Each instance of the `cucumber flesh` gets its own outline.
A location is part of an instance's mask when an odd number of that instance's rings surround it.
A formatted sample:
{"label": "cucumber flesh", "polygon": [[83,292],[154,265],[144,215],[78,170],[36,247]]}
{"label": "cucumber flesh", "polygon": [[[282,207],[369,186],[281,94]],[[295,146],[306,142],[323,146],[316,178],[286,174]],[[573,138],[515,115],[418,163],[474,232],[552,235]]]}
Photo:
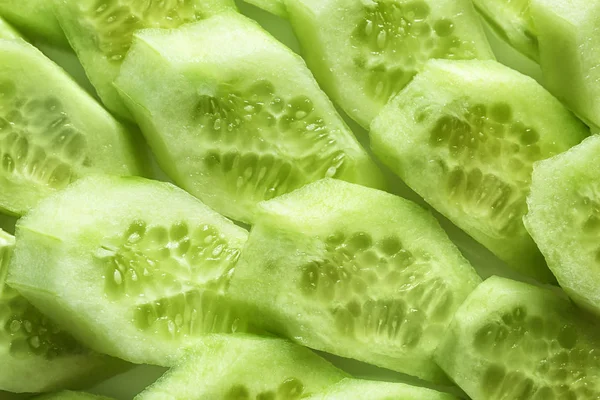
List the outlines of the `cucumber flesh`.
{"label": "cucumber flesh", "polygon": [[206,333],[244,331],[248,326],[241,312],[222,296],[248,233],[208,208],[190,195],[170,184],[138,178],[96,176],[83,179],[45,201],[18,222],[16,232],[17,241],[13,259],[10,266],[8,282],[36,306],[92,349],[136,363],[171,365],[189,346],[193,346]]}
{"label": "cucumber flesh", "polygon": [[62,30],[54,14],[52,0],[2,0],[0,3],[0,16],[16,27],[22,32],[32,39],[52,45],[68,48],[68,43]]}
{"label": "cucumber flesh", "polygon": [[269,12],[282,18],[287,18],[288,14],[285,4],[285,0],[243,0],[247,3],[252,4],[264,10]]}
{"label": "cucumber flesh", "polygon": [[134,31],[147,28],[174,28],[186,23],[196,21],[227,9],[236,9],[233,0],[165,0],[161,1],[147,0],[134,1],[126,0],[54,0],[57,17],[71,45],[77,54],[91,82],[96,89],[98,94],[108,109],[122,118],[131,119],[129,112],[112,85],[119,72],[121,64],[131,45]]}
{"label": "cucumber flesh", "polygon": [[374,122],[371,129],[371,145],[376,155],[432,206],[518,271],[545,282],[554,280],[541,254],[521,222],[527,211],[526,197],[529,192],[533,163],[564,151],[580,142],[588,133],[588,129],[534,80],[493,61],[458,61],[432,60],[418,76],[396,97],[390,102]]}
{"label": "cucumber flesh", "polygon": [[2,64],[0,71],[0,210],[17,215],[23,214],[40,200],[84,175],[101,172],[123,175],[139,174],[142,169],[141,160],[126,129],[121,125],[74,82],[65,72],[32,46],[21,40],[0,40],[0,57]]}
{"label": "cucumber flesh", "polygon": [[319,82],[332,99],[341,106],[348,115],[366,128],[392,96],[397,93],[420,71],[427,60],[433,58],[462,59],[494,59],[477,14],[470,0],[288,0],[286,4],[290,20],[302,47],[304,57]]}
{"label": "cucumber flesh", "polygon": [[87,393],[81,392],[65,391],[49,394],[35,397],[34,400],[113,400],[103,396],[99,396]]}
{"label": "cucumber flesh", "polygon": [[455,310],[480,281],[476,273],[451,242],[431,215],[412,202],[380,191],[332,179],[325,179],[278,198],[262,203],[260,212],[232,280],[229,295],[246,303],[256,311],[252,318],[269,330],[309,347],[435,381],[444,382],[444,376],[432,360],[432,354]]}
{"label": "cucumber flesh", "polygon": [[237,13],[223,13],[208,19],[173,30],[147,30],[139,33],[123,65],[116,85],[134,114],[161,166],[176,183],[219,212],[237,220],[252,223],[259,202],[288,192],[324,177],[333,177],[370,186],[382,186],[382,175],[317,84],[300,57],[265,32],[255,23]]}
{"label": "cucumber flesh", "polygon": [[436,361],[460,387],[474,400],[526,399],[537,400],[569,399],[590,400],[600,398],[600,342],[598,321],[584,314],[565,298],[550,290],[503,278],[492,277],[479,286],[467,299],[457,312],[448,332],[436,353]]}
{"label": "cucumber flesh", "polygon": [[0,39],[21,39],[22,37],[17,31],[4,20],[0,17]]}

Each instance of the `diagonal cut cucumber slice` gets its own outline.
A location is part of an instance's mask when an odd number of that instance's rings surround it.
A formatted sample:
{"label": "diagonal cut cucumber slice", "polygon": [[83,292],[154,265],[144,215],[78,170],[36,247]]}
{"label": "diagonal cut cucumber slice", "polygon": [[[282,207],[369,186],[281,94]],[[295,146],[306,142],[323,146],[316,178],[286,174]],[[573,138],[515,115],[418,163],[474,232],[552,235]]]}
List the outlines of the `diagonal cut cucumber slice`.
{"label": "diagonal cut cucumber slice", "polygon": [[287,8],[286,10],[285,0],[243,0],[247,3],[252,4],[264,10],[269,12],[282,18],[288,18]]}
{"label": "diagonal cut cucumber slice", "polygon": [[68,48],[68,42],[54,14],[53,5],[53,0],[0,0],[0,16],[16,27],[23,33],[32,39],[52,45]]}
{"label": "diagonal cut cucumber slice", "polygon": [[10,25],[4,20],[0,17],[0,39],[22,39],[22,36]]}
{"label": "diagonal cut cucumber slice", "polygon": [[32,400],[113,400],[103,396],[99,396],[87,393],[81,392],[66,391],[62,391],[57,393],[49,394],[36,397]]}

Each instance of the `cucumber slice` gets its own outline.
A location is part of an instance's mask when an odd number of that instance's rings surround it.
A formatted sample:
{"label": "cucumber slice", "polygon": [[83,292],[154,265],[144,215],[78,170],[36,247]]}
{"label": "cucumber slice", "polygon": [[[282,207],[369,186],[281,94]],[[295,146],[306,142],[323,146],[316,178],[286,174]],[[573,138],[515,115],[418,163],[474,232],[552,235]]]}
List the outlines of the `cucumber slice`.
{"label": "cucumber slice", "polygon": [[309,185],[296,191],[261,204],[261,213],[254,226],[231,283],[229,294],[249,304],[257,310],[255,319],[268,329],[310,347],[436,381],[443,381],[443,375],[432,359],[432,354],[455,310],[480,281],[479,277],[448,238],[431,215],[412,202],[380,191],[332,179],[327,179]]}
{"label": "cucumber slice", "polygon": [[1,18],[0,19],[0,39],[18,39],[22,38],[20,34],[11,26],[5,21]]}
{"label": "cucumber slice", "polygon": [[319,82],[332,99],[340,105],[348,115],[366,128],[390,98],[406,85],[430,58],[466,59],[480,58],[491,59],[493,55],[477,15],[470,0],[288,0],[287,5],[290,20],[301,44],[307,62]]}
{"label": "cucumber slice", "polygon": [[230,8],[236,8],[232,0],[141,0],[137,1],[125,0],[54,0],[56,15],[71,45],[77,54],[90,80],[107,108],[123,118],[131,119],[130,114],[112,85],[119,72],[121,64],[131,45],[134,32],[144,28],[172,28],[201,19]]}
{"label": "cucumber slice", "polygon": [[289,192],[321,177],[334,177],[366,185],[381,186],[381,174],[319,87],[300,58],[250,20],[236,13],[223,13],[204,21],[169,31],[149,30],[137,34],[134,45],[124,63],[116,85],[134,114],[161,166],[176,183],[216,210],[232,218],[246,222],[253,222],[258,202]]}
{"label": "cucumber slice", "polygon": [[83,179],[43,202],[17,223],[16,246],[7,281],[37,307],[62,325],[83,343],[98,351],[137,363],[171,365],[184,351],[186,346],[193,346],[204,333],[241,331],[246,328],[247,322],[233,304],[226,301],[222,295],[247,236],[246,232],[173,185],[139,178],[124,178],[97,176]]}
{"label": "cucumber slice", "polygon": [[50,394],[39,396],[34,398],[34,400],[113,400],[103,396],[99,396],[87,393],[82,392],[62,391],[62,392]]}
{"label": "cucumber slice", "polygon": [[539,251],[523,225],[522,218],[527,212],[526,197],[529,191],[533,163],[566,150],[581,141],[588,133],[587,128],[534,80],[493,61],[458,61],[432,60],[404,91],[391,101],[373,123],[371,133],[371,145],[375,154],[431,205],[516,270],[546,282],[554,280]]}
{"label": "cucumber slice", "polygon": [[85,174],[104,172],[124,175],[137,174],[142,170],[141,161],[128,132],[104,110],[60,68],[32,46],[21,40],[0,40],[0,57],[2,63],[0,77],[0,210],[17,215],[23,214],[40,200]]}
{"label": "cucumber slice", "polygon": [[52,0],[0,0],[0,16],[19,29],[20,31],[34,39],[50,44],[62,47],[68,47],[68,43],[62,30],[54,14]]}
{"label": "cucumber slice", "polygon": [[600,398],[600,342],[598,322],[583,314],[566,299],[549,290],[499,277],[492,277],[479,286],[467,299],[457,312],[454,320],[436,354],[436,361],[462,389],[474,400],[526,399],[537,400],[590,400]]}
{"label": "cucumber slice", "polygon": [[600,315],[600,249],[599,245],[600,229],[600,168],[597,164],[597,158],[600,153],[600,137],[594,135],[567,152],[560,155],[536,164],[533,174],[531,193],[528,198],[529,213],[525,216],[525,225],[545,256],[549,266],[566,292],[579,304]]}
{"label": "cucumber slice", "polygon": [[135,400],[206,400],[268,400],[272,399],[293,400],[304,398],[322,390],[346,377],[347,375],[307,349],[281,339],[236,335],[212,335],[206,338],[196,355],[189,356],[183,363],[167,372],[162,378],[135,398]]}
{"label": "cucumber slice", "polygon": [[262,9],[278,16],[282,18],[287,18],[288,14],[285,4],[285,0],[243,0],[247,3],[252,4]]}

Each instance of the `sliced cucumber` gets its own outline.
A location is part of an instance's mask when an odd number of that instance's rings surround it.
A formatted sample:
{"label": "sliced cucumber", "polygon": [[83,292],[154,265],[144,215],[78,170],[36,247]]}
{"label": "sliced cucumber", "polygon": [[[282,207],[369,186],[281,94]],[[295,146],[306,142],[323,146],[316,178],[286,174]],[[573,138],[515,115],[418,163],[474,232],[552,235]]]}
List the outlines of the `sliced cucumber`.
{"label": "sliced cucumber", "polygon": [[246,328],[246,321],[234,305],[224,299],[222,293],[228,282],[248,233],[207,207],[190,195],[170,184],[143,179],[97,176],[83,179],[45,201],[18,222],[16,249],[9,270],[8,282],[37,307],[62,325],[83,343],[98,351],[138,363],[170,365],[204,333],[242,331]]}
{"label": "sliced cucumber", "polygon": [[25,212],[40,200],[81,176],[102,171],[122,175],[140,174],[142,168],[140,159],[128,132],[118,123],[62,70],[32,46],[21,40],[0,40],[0,57],[2,64],[0,71],[0,210],[19,215]]}
{"label": "sliced cucumber", "polygon": [[436,361],[462,389],[474,400],[526,399],[537,400],[590,400],[600,398],[600,342],[598,322],[583,314],[566,299],[549,290],[502,278],[492,277],[477,288],[459,309],[445,338],[436,353]]}
{"label": "sliced cucumber", "polygon": [[0,0],[0,17],[2,17],[33,39],[41,41],[46,43],[63,47],[68,47],[68,43],[62,30],[54,14],[52,0]]}
{"label": "sliced cucumber", "polygon": [[17,39],[22,38],[20,34],[11,26],[5,21],[1,18],[0,19],[0,39]]}
{"label": "sliced cucumber", "polygon": [[378,157],[436,209],[514,268],[543,281],[553,281],[553,277],[546,265],[542,256],[523,225],[522,218],[527,212],[526,197],[529,191],[533,163],[564,151],[581,141],[588,132],[587,128],[534,80],[493,61],[456,61],[432,60],[404,91],[391,101],[373,123],[371,133],[371,145]]}
{"label": "sliced cucumber", "polygon": [[354,119],[366,128],[390,98],[405,86],[430,58],[466,59],[480,58],[491,59],[493,55],[477,15],[470,0],[288,0],[287,5],[290,20],[301,44],[308,64],[327,93]]}
{"label": "sliced cucumber", "polygon": [[285,0],[243,0],[246,2],[254,5],[264,10],[283,18],[287,18],[287,10],[285,4]]}
{"label": "sliced cucumber", "polygon": [[250,20],[236,13],[223,13],[210,19],[173,30],[147,30],[138,34],[116,82],[147,138],[161,166],[176,183],[221,213],[238,220],[252,223],[259,202],[288,192],[323,177],[334,177],[367,185],[381,186],[381,174],[312,77],[301,59]]}
{"label": "sliced cucumber", "polygon": [[202,347],[198,348],[197,354],[189,356],[185,361],[165,374],[162,378],[135,398],[135,400],[205,400],[251,400],[294,400],[304,398],[321,391],[348,376],[309,350],[281,339],[236,335],[211,335],[205,339]]}
{"label": "sliced cucumber", "polygon": [[131,44],[134,31],[145,28],[172,28],[201,19],[230,8],[235,8],[233,0],[140,0],[136,1],[126,0],[54,0],[56,5],[55,10],[59,21],[68,39],[83,65],[90,80],[108,109],[122,117],[130,119],[130,114],[112,85],[119,72],[121,64]]}
{"label": "sliced cucumber", "polygon": [[474,270],[450,241],[431,215],[412,202],[380,191],[332,179],[327,179],[309,185],[290,194],[262,203],[261,210],[231,282],[230,295],[250,304],[257,310],[255,318],[268,329],[310,347],[432,380],[440,381],[445,378],[432,359],[432,354],[455,310],[480,281]]}
{"label": "sliced cucumber", "polygon": [[567,152],[560,155],[536,164],[533,174],[531,193],[528,199],[529,212],[525,218],[525,225],[545,256],[549,266],[566,292],[581,305],[600,315],[600,167],[597,162],[600,151],[600,136],[593,136]]}
{"label": "sliced cucumber", "polygon": [[99,396],[87,393],[81,392],[63,391],[61,392],[35,397],[34,400],[113,400],[103,396]]}

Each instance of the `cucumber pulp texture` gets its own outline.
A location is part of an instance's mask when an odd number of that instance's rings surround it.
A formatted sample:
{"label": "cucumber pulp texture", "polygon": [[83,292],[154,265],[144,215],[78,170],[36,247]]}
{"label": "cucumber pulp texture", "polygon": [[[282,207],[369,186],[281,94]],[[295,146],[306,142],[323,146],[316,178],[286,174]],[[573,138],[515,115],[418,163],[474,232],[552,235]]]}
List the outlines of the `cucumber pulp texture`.
{"label": "cucumber pulp texture", "polygon": [[141,172],[141,162],[128,131],[112,117],[86,93],[62,70],[32,46],[21,40],[0,40],[0,56],[3,62],[0,72],[0,210],[17,215],[23,214],[40,200],[83,175],[101,172],[129,175]]}
{"label": "cucumber pulp texture", "polygon": [[68,39],[83,65],[90,80],[107,108],[122,118],[131,119],[129,112],[112,85],[117,76],[122,62],[131,45],[134,32],[146,28],[174,28],[186,23],[196,21],[227,9],[236,9],[233,0],[143,0],[139,1],[121,0],[54,0],[57,17]]}
{"label": "cucumber pulp texture", "polygon": [[18,39],[22,38],[20,34],[11,26],[4,20],[0,17],[0,39]]}
{"label": "cucumber pulp texture", "polygon": [[244,331],[248,323],[235,305],[223,298],[223,293],[247,236],[246,232],[173,185],[139,178],[124,178],[97,176],[83,179],[42,203],[18,223],[16,248],[9,272],[9,282],[36,306],[67,329],[83,343],[96,350],[136,363],[170,365],[205,333]]}
{"label": "cucumber pulp texture", "polygon": [[560,399],[578,400],[596,399],[600,397],[600,341],[597,333],[600,327],[597,321],[584,314],[567,300],[553,291],[499,277],[492,277],[479,286],[467,299],[457,312],[448,332],[436,353],[436,361],[460,387],[474,400],[519,399],[545,400]]}
{"label": "cucumber pulp texture", "polygon": [[418,76],[396,97],[386,107],[374,122],[371,131],[371,145],[376,155],[432,206],[518,271],[545,282],[554,280],[539,251],[523,225],[522,218],[527,212],[526,197],[529,191],[533,163],[564,151],[581,141],[588,133],[588,129],[535,81],[492,61],[456,61],[432,60]]}
{"label": "cucumber pulp texture", "polygon": [[64,48],[68,48],[68,43],[62,30],[54,14],[52,0],[2,0],[0,3],[0,16],[16,27],[22,32],[32,39],[35,39],[48,44],[59,46]]}
{"label": "cucumber pulp texture", "polygon": [[243,0],[246,2],[254,5],[262,9],[278,16],[282,18],[287,18],[288,15],[285,3],[285,0]]}
{"label": "cucumber pulp texture", "polygon": [[580,305],[600,315],[600,250],[598,243],[600,228],[600,169],[597,164],[597,157],[600,152],[600,137],[592,136],[565,153],[536,164],[533,174],[531,193],[528,198],[529,213],[525,216],[525,225],[545,256],[549,266],[566,292]]}
{"label": "cucumber pulp texture", "polygon": [[288,192],[323,177],[333,177],[372,186],[382,186],[381,174],[312,77],[301,59],[245,17],[235,13],[223,13],[212,18],[171,31],[150,30],[139,33],[115,83],[135,116],[161,166],[176,183],[221,213],[238,220],[252,223],[259,202]]}
{"label": "cucumber pulp texture", "polygon": [[81,392],[65,391],[49,394],[35,397],[34,400],[113,400],[103,396],[99,396],[87,393]]}
{"label": "cucumber pulp texture", "polygon": [[386,193],[337,180],[327,179],[306,186],[296,191],[261,204],[261,211],[234,274],[229,293],[232,297],[246,302],[257,310],[254,319],[267,329],[294,340],[306,346],[418,376],[424,379],[443,382],[444,376],[432,360],[432,354],[456,308],[481,279],[450,241],[432,216],[413,203]]}
{"label": "cucumber pulp texture", "polygon": [[414,76],[428,59],[435,58],[460,59],[492,59],[493,55],[477,15],[470,0],[288,0],[287,5],[290,20],[301,44],[307,63],[327,93],[343,108],[346,113],[364,127],[367,127],[392,96],[400,91]]}

